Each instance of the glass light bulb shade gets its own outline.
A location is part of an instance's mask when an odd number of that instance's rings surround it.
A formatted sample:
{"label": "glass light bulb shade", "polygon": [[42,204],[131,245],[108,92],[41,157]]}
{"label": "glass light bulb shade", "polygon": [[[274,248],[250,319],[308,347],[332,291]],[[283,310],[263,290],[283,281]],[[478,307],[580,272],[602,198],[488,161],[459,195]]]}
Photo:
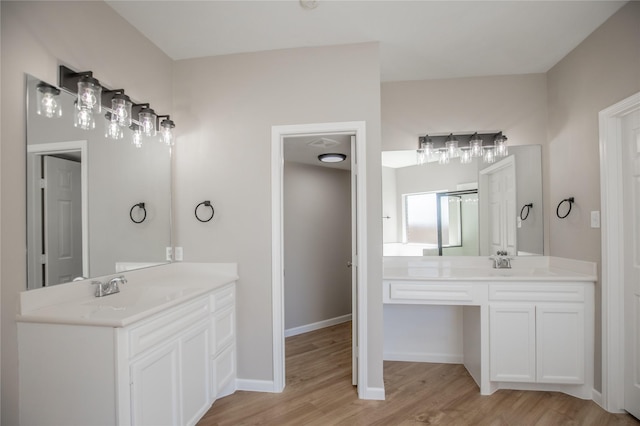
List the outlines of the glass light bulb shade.
{"label": "glass light bulb shade", "polygon": [[506,140],[500,140],[496,142],[495,148],[496,152],[496,156],[500,157],[504,157],[508,155],[508,148]]}
{"label": "glass light bulb shade", "polygon": [[483,153],[483,149],[482,144],[483,143],[482,139],[478,137],[473,139],[469,142],[471,154],[472,157],[482,157]]}
{"label": "glass light bulb shade", "polygon": [[157,132],[156,127],[156,115],[152,109],[144,109],[139,114],[139,120],[142,133],[146,136],[151,136],[149,137],[155,136]]}
{"label": "glass light bulb shade", "polygon": [[37,86],[37,106],[36,110],[37,114],[50,118],[57,118],[61,117],[62,113],[61,105],[57,97],[60,93],[60,90],[45,83],[42,83]]}
{"label": "glass light bulb shade", "polygon": [[172,146],[174,143],[173,131],[171,127],[162,127],[160,134],[161,141],[167,145],[168,146]]}
{"label": "glass light bulb shade", "polygon": [[423,148],[419,148],[416,152],[417,156],[417,164],[420,165],[424,165],[427,161],[427,157],[424,149]]}
{"label": "glass light bulb shade", "polygon": [[444,149],[440,149],[438,153],[438,163],[441,164],[448,164],[450,160],[449,154],[449,150],[446,148]]}
{"label": "glass light bulb shade", "polygon": [[124,136],[124,132],[122,128],[118,123],[117,121],[110,120],[106,126],[105,138],[106,137],[114,140],[118,140],[123,138]]}
{"label": "glass light bulb shade", "polygon": [[132,135],[132,144],[137,148],[141,148],[142,146],[142,132],[140,128],[141,127],[136,126],[133,130]]}
{"label": "glass light bulb shade", "polygon": [[131,114],[132,104],[127,95],[117,94],[112,98],[112,113],[113,115],[112,120],[115,120],[120,126],[125,127],[129,127],[132,123],[132,119]]}
{"label": "glass light bulb shade", "polygon": [[472,162],[472,153],[470,148],[461,148],[459,151],[460,163],[463,164],[468,164]]}
{"label": "glass light bulb shade", "polygon": [[483,161],[486,163],[493,163],[496,161],[495,148],[493,147],[485,147],[483,154]]}
{"label": "glass light bulb shade", "polygon": [[85,109],[84,108],[76,111],[74,122],[74,126],[81,129],[86,130],[91,130],[95,128],[95,121],[93,113],[91,110]]}
{"label": "glass light bulb shade", "polygon": [[458,145],[458,141],[456,140],[450,140],[445,143],[445,146],[448,152],[448,154],[449,158],[453,158],[458,157],[459,153]]}
{"label": "glass light bulb shade", "polygon": [[102,88],[100,85],[98,80],[88,76],[84,76],[79,79],[78,84],[77,105],[78,109],[85,109],[97,112],[101,112],[101,100]]}

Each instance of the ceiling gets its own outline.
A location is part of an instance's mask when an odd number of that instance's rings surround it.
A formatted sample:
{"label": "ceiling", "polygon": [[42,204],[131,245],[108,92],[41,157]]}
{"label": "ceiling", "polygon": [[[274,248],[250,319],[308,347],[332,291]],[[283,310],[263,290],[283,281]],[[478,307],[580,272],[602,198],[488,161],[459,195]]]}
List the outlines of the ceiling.
{"label": "ceiling", "polygon": [[[210,0],[188,1],[150,0],[135,1],[107,0],[109,5],[174,60],[280,49],[371,42],[379,42],[381,75],[382,82],[546,72],[622,6],[626,1],[569,0],[459,1],[301,0],[282,0],[232,1]],[[285,160],[343,169],[350,169],[350,160],[330,165],[318,162],[317,155],[324,152],[350,153],[349,138],[344,135],[318,135],[311,137],[299,137],[285,142]],[[415,153],[409,150],[406,155],[387,159],[396,167],[415,161]],[[325,148],[308,143],[323,137],[337,141],[338,145]],[[313,9],[304,8],[302,2],[317,4]]]}
{"label": "ceiling", "polygon": [[380,42],[381,81],[398,81],[546,72],[622,6],[626,2],[585,0],[559,1],[546,0],[524,1],[370,1],[302,0],[316,3],[315,9],[304,8],[299,0],[211,1],[130,1],[108,0],[109,5],[174,60],[277,49],[371,42]]}

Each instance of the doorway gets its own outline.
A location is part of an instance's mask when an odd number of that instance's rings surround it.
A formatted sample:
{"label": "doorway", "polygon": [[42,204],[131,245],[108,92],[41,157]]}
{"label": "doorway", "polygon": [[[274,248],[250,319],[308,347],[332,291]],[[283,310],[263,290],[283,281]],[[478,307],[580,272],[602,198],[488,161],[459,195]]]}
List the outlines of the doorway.
{"label": "doorway", "polygon": [[340,134],[353,136],[351,148],[352,232],[353,239],[351,264],[353,309],[352,314],[353,332],[352,347],[353,375],[354,383],[358,383],[358,394],[360,398],[366,398],[366,370],[367,366],[366,345],[366,319],[366,309],[360,308],[366,305],[366,285],[359,286],[358,283],[366,283],[366,211],[365,207],[366,193],[366,139],[365,132],[366,126],[364,122],[342,122],[284,126],[273,126],[272,132],[272,277],[274,392],[280,392],[285,388],[284,289],[284,237],[283,228],[284,139],[288,138],[315,135],[336,135]]}
{"label": "doorway", "polygon": [[28,290],[71,281],[78,276],[88,276],[88,250],[87,193],[86,141],[67,142],[27,145],[27,234],[29,251],[28,260]]}
{"label": "doorway", "polygon": [[638,269],[640,254],[640,227],[637,220],[640,207],[639,171],[637,165],[640,158],[640,92],[599,112],[602,223],[602,335],[603,379],[601,405],[610,412],[627,411],[640,418],[640,326],[637,319],[640,315],[640,273]]}

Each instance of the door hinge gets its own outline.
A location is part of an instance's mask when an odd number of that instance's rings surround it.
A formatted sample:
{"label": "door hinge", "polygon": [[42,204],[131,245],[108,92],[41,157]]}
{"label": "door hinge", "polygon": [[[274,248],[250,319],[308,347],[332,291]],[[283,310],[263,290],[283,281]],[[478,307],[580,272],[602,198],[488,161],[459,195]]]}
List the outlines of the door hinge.
{"label": "door hinge", "polygon": [[39,188],[42,189],[46,189],[46,180],[44,179],[40,179],[39,182]]}
{"label": "door hinge", "polygon": [[45,254],[41,254],[39,260],[40,264],[47,264],[47,255]]}

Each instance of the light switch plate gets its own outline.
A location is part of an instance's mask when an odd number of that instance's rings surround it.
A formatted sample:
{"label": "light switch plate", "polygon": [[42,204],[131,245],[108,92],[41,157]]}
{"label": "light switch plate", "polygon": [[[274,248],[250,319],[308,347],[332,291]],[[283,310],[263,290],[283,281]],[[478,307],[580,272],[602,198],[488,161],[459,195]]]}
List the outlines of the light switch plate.
{"label": "light switch plate", "polygon": [[591,211],[591,228],[600,228],[600,211]]}
{"label": "light switch plate", "polygon": [[183,261],[183,248],[181,247],[175,247],[175,260],[178,261]]}
{"label": "light switch plate", "polygon": [[166,259],[167,261],[171,261],[172,259],[172,247],[166,247]]}

